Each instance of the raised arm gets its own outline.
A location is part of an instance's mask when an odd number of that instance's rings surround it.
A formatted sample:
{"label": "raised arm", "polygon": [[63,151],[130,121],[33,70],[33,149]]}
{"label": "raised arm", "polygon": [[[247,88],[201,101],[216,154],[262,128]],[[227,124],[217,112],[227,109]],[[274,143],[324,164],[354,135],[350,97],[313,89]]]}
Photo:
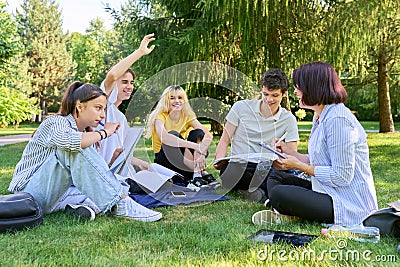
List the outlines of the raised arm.
{"label": "raised arm", "polygon": [[148,48],[149,43],[155,40],[154,34],[150,34],[145,36],[142,40],[140,45],[138,49],[112,67],[108,73],[105,79],[104,84],[106,91],[106,95],[110,95],[114,87],[117,80],[142,56],[151,53],[155,46],[153,45]]}

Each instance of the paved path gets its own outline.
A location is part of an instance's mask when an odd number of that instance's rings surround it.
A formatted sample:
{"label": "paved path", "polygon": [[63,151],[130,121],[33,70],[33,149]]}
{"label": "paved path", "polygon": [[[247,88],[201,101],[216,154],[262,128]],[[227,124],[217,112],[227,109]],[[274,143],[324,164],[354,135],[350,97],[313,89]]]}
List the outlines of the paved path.
{"label": "paved path", "polygon": [[[29,141],[30,138],[32,134],[31,133],[29,134],[25,134],[6,136],[0,136],[0,146],[22,142]],[[309,130],[303,129],[299,129],[299,132],[309,132]],[[366,130],[366,132],[380,132],[377,130]]]}
{"label": "paved path", "polygon": [[32,134],[31,133],[29,134],[12,135],[10,136],[0,136],[0,146],[22,142],[29,141],[30,138]]}

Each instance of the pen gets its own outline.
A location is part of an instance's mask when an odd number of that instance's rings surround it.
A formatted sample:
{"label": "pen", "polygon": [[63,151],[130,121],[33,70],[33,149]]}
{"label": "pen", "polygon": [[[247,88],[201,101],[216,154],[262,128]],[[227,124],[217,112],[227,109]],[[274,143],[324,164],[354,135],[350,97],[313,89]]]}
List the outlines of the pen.
{"label": "pen", "polygon": [[104,127],[104,125],[100,120],[99,124]]}
{"label": "pen", "polygon": [[278,140],[274,145],[274,146],[276,150],[276,144],[284,140],[287,134],[287,132],[285,132]]}
{"label": "pen", "polygon": [[285,138],[287,134],[287,132],[286,132],[282,135],[283,136],[279,138],[277,142],[277,143],[283,141]]}

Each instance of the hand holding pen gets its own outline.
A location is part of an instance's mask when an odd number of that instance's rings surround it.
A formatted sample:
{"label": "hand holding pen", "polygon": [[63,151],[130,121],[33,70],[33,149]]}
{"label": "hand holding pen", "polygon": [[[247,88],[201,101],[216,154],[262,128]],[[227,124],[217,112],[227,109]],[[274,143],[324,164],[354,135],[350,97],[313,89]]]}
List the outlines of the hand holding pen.
{"label": "hand holding pen", "polygon": [[104,127],[103,132],[104,130],[107,136],[105,137],[108,137],[115,133],[119,128],[120,127],[120,123],[118,122],[108,122],[104,124],[100,121],[99,124],[100,125]]}
{"label": "hand holding pen", "polygon": [[276,150],[277,147],[277,144],[279,144],[284,140],[285,140],[287,133],[286,131],[278,140],[278,138],[274,138],[272,142],[272,144]]}

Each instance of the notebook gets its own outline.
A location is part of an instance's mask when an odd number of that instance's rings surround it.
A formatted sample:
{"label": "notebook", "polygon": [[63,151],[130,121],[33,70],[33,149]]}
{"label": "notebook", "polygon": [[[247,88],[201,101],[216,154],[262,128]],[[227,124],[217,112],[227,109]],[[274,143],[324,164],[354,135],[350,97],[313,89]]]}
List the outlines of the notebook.
{"label": "notebook", "polygon": [[132,179],[139,184],[143,186],[149,190],[154,193],[158,191],[166,182],[174,176],[179,176],[183,178],[184,177],[180,174],[156,163],[151,163],[153,164],[150,164],[152,171],[144,170],[138,172],[134,174],[131,178]]}
{"label": "notebook", "polygon": [[144,130],[144,128],[138,127],[130,127],[127,131],[126,137],[123,143],[123,150],[117,158],[113,163],[110,169],[113,173],[123,175],[129,173],[128,167],[127,163],[130,163],[132,159],[135,146],[136,146]]}

